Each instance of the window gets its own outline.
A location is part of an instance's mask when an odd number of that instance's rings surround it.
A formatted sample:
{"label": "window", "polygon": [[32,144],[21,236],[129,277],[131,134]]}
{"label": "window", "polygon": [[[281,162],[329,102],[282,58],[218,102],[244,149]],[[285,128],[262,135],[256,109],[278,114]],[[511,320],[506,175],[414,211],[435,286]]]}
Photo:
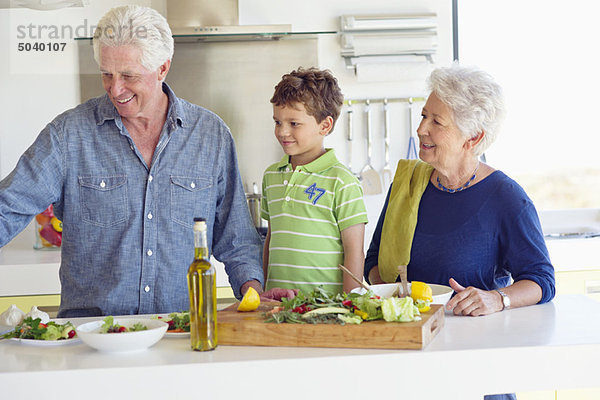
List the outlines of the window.
{"label": "window", "polygon": [[486,153],[487,162],[494,167],[502,170],[522,185],[539,210],[600,207],[600,71],[600,48],[597,43],[600,33],[600,26],[594,2],[587,0],[573,0],[566,2],[535,0],[458,0],[458,54],[461,65],[475,65],[492,74],[504,88],[508,114],[497,140]]}

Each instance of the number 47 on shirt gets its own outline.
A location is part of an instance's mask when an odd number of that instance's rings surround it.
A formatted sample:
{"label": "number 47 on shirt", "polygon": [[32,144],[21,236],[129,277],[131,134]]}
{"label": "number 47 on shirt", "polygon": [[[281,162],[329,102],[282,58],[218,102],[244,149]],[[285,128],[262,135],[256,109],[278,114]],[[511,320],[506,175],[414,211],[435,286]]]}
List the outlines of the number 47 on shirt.
{"label": "number 47 on shirt", "polygon": [[308,194],[308,198],[310,202],[311,199],[313,204],[314,204],[325,194],[326,190],[321,188],[317,188],[315,183],[312,184],[312,185],[307,188],[304,192],[304,193]]}

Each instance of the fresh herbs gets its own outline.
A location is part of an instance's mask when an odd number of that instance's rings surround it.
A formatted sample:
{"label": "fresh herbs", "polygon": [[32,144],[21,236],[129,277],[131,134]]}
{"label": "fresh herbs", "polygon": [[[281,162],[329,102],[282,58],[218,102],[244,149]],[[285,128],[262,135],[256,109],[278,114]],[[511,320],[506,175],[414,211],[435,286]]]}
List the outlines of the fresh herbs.
{"label": "fresh herbs", "polygon": [[286,323],[314,323],[360,324],[364,320],[374,320],[383,319],[389,322],[400,322],[415,321],[421,319],[419,311],[411,297],[382,299],[371,291],[361,295],[356,293],[340,293],[333,295],[327,292],[322,287],[318,287],[309,292],[300,290],[295,298],[289,299],[283,298],[281,307],[277,307],[270,312],[264,314],[266,318],[265,322]]}
{"label": "fresh herbs", "polygon": [[138,322],[134,323],[130,328],[117,324],[115,324],[112,316],[108,316],[104,318],[104,322],[100,329],[100,333],[118,333],[140,331],[147,330],[146,326]]}
{"label": "fresh herbs", "polygon": [[64,340],[73,338],[76,334],[74,326],[69,321],[63,325],[50,320],[47,324],[41,323],[41,318],[36,318],[26,317],[22,323],[16,326],[14,330],[3,335],[2,338],[15,338],[39,340]]}

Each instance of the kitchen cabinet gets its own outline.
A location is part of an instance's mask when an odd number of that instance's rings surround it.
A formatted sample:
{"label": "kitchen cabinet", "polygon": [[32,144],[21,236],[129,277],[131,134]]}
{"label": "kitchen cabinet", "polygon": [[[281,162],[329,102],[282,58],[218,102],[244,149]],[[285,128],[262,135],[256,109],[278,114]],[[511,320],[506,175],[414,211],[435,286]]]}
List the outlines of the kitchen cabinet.
{"label": "kitchen cabinet", "polygon": [[[600,246],[600,238],[587,238],[585,239],[571,239],[549,240],[547,244],[554,267],[555,265],[556,290],[557,296],[573,294],[583,295],[600,302],[600,255],[597,250]],[[585,389],[529,392],[523,393],[517,393],[517,400],[593,400],[600,399],[600,388]]]}
{"label": "kitchen cabinet", "polygon": [[583,294],[595,300],[600,301],[600,263],[598,269],[577,271],[559,271],[555,272],[557,293],[564,294]]}

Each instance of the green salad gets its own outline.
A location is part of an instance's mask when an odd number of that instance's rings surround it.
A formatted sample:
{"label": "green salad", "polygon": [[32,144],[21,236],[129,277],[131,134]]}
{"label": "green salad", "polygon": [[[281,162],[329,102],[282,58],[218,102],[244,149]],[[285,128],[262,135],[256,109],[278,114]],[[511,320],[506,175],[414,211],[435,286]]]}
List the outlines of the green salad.
{"label": "green salad", "polygon": [[114,320],[112,316],[108,316],[104,318],[104,322],[100,329],[100,333],[118,333],[140,331],[147,330],[146,326],[138,322],[131,327],[127,327],[114,323]]}
{"label": "green salad", "polygon": [[62,324],[51,321],[47,323],[42,323],[40,318],[34,318],[28,317],[23,320],[23,322],[16,326],[14,330],[3,335],[2,338],[14,338],[40,340],[65,340],[73,338],[76,334],[74,326],[69,322]]}
{"label": "green salad", "polygon": [[411,297],[398,298],[394,297],[382,299],[371,291],[364,294],[350,293],[340,293],[333,295],[327,292],[321,287],[317,287],[312,292],[299,291],[296,297],[291,299],[283,298],[281,307],[277,307],[273,310],[264,314],[266,318],[265,322],[284,323],[314,323],[359,324],[363,321],[382,320],[389,322],[404,322],[417,321],[421,319],[419,309]]}
{"label": "green salad", "polygon": [[175,333],[181,333],[190,332],[190,316],[189,311],[184,311],[182,312],[175,312],[168,314],[168,317],[157,316],[153,316],[152,318],[162,320],[168,324],[168,332]]}

